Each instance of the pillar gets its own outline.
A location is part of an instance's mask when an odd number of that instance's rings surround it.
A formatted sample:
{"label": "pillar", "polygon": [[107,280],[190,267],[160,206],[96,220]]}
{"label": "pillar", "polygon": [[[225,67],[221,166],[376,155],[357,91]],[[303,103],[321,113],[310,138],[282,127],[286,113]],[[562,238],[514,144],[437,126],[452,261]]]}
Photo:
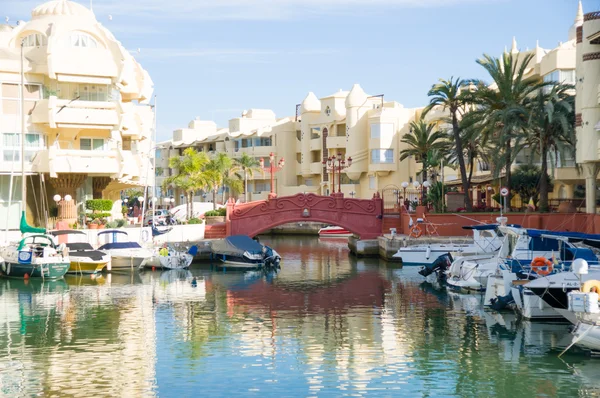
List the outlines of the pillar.
{"label": "pillar", "polygon": [[111,177],[93,177],[92,186],[93,184],[93,198],[96,199],[102,199],[102,193],[105,188],[106,188],[111,181]]}
{"label": "pillar", "polygon": [[72,200],[68,201],[62,200],[58,205],[58,220],[72,220],[72,222],[77,221],[76,198],[76,191],[83,183],[88,175],[84,174],[63,174],[65,175],[60,175],[56,178],[49,178],[49,183],[63,199],[67,195],[71,195]]}
{"label": "pillar", "polygon": [[582,166],[584,172],[585,180],[586,209],[586,213],[591,214],[596,214],[596,198],[597,176],[599,169],[599,164],[595,163],[584,163]]}

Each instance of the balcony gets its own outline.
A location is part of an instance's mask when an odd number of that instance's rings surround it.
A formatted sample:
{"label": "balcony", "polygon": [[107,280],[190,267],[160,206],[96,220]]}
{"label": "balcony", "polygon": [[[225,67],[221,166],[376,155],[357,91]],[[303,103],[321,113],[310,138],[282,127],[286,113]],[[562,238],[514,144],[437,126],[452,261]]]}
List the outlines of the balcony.
{"label": "balcony", "polygon": [[112,129],[119,124],[119,114],[117,108],[117,103],[113,102],[87,101],[74,101],[58,99],[57,97],[52,96],[48,99],[44,99],[37,102],[32,114],[32,122],[36,124],[47,124],[52,128],[81,128]]}
{"label": "balcony", "polygon": [[270,153],[277,153],[275,146],[258,146],[254,147],[240,148],[234,149],[230,152],[233,157],[238,157],[245,153],[253,157],[259,157],[268,158],[270,155]]}
{"label": "balcony", "polygon": [[322,162],[312,162],[310,165],[310,170],[311,174],[321,174],[323,169],[323,165]]}
{"label": "balcony", "polygon": [[33,171],[40,173],[49,173],[51,177],[56,178],[58,173],[78,173],[108,175],[115,178],[119,176],[121,169],[122,160],[118,150],[91,150],[63,149],[58,145],[55,144],[44,150],[38,152],[33,161]]}
{"label": "balcony", "polygon": [[322,140],[320,137],[318,138],[314,138],[310,140],[310,149],[311,151],[316,150],[321,150]]}
{"label": "balcony", "polygon": [[344,136],[331,136],[326,138],[326,145],[328,149],[345,148],[346,146],[346,137]]}

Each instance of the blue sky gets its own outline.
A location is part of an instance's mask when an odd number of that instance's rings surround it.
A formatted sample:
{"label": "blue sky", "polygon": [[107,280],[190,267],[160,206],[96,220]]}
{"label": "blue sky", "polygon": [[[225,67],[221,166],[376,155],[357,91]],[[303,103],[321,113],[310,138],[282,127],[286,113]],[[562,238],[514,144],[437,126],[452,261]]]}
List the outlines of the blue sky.
{"label": "blue sky", "polygon": [[[394,100],[408,107],[423,106],[427,100],[426,92],[438,78],[454,76],[486,78],[474,60],[485,53],[499,56],[515,35],[520,49],[533,48],[538,40],[543,48],[555,48],[561,40],[565,42],[576,13],[578,0],[93,0],[93,7],[98,20],[112,31],[151,74],[159,100],[158,140],[170,138],[173,129],[184,126],[195,117],[214,120],[221,126],[226,126],[229,119],[250,108],[270,108],[280,117],[293,115],[297,104],[312,90],[320,97],[359,83],[368,94],[385,94],[386,100]],[[30,10],[42,1],[35,0],[1,0],[5,14],[12,20],[30,19]],[[583,0],[584,12],[595,11],[600,4],[597,0]],[[89,7],[89,1],[77,1]]]}

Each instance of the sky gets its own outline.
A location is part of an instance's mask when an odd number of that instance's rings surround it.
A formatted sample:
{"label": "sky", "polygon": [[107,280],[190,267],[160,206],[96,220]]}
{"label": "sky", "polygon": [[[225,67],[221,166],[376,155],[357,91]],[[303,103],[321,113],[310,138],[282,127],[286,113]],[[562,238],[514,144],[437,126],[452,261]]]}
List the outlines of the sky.
{"label": "sky", "polygon": [[[173,129],[186,127],[191,119],[215,120],[220,127],[226,127],[229,119],[240,116],[243,110],[253,108],[273,109],[278,117],[294,116],[296,107],[311,90],[320,98],[341,90],[348,90],[358,82],[369,95],[384,94],[386,100],[394,100],[408,107],[424,106],[427,101],[427,90],[440,78],[458,77],[487,79],[485,73],[474,61],[485,53],[499,57],[506,46],[510,49],[514,35],[521,50],[535,47],[538,40],[541,47],[551,49],[566,40],[577,11],[577,0],[93,0],[93,9],[99,22],[109,28],[150,74],[154,82],[158,103],[158,141],[171,138]],[[31,10],[43,1],[37,0],[0,0],[2,10],[10,21],[29,20]],[[600,9],[600,0],[583,0],[584,13]],[[89,8],[91,1],[77,0]]]}

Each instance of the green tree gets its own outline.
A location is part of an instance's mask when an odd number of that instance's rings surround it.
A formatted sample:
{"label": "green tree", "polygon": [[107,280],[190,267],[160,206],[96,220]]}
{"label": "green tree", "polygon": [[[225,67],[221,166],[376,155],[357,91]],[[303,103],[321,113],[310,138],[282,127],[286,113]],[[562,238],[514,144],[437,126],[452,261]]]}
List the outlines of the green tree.
{"label": "green tree", "polygon": [[[540,183],[543,175],[541,171],[537,166],[531,165],[521,165],[515,169],[512,176],[510,189],[519,195],[524,205],[531,197],[536,203],[538,196]],[[545,176],[547,186],[552,188],[552,183],[549,176]]]}
{"label": "green tree", "polygon": [[234,159],[235,167],[243,172],[244,184],[244,200],[246,203],[248,199],[247,194],[247,184],[248,176],[253,177],[255,172],[260,172],[259,161],[253,157],[249,156],[247,153],[243,153],[240,158]]}
{"label": "green tree", "polygon": [[423,181],[427,181],[427,172],[433,162],[430,162],[430,155],[437,152],[446,150],[447,146],[446,135],[442,132],[438,130],[434,131],[436,127],[435,123],[427,123],[422,117],[420,120],[411,122],[410,127],[410,132],[405,134],[400,141],[408,146],[400,152],[400,159],[401,161],[410,156],[414,156],[417,161],[422,163],[422,171]]}
{"label": "green tree", "polygon": [[465,199],[465,205],[468,211],[472,211],[472,202],[469,196],[469,183],[467,176],[459,119],[465,111],[466,101],[466,97],[462,92],[470,82],[457,78],[452,77],[448,80],[440,79],[439,83],[432,86],[428,93],[430,101],[424,111],[424,115],[431,111],[433,108],[438,107],[444,111],[448,111],[450,115],[450,121],[452,128],[452,133],[454,140],[454,148],[459,166],[463,191]]}
{"label": "green tree", "polygon": [[[207,175],[209,178],[209,185],[208,189],[212,191],[213,205],[213,209],[216,209],[216,196],[219,189],[225,187],[225,183],[229,182],[226,177],[233,166],[233,161],[226,153],[219,153],[213,158],[212,158],[206,166]],[[224,191],[223,193],[223,202],[224,200]]]}
{"label": "green tree", "polygon": [[203,152],[198,152],[193,148],[184,149],[183,156],[176,156],[169,159],[169,164],[170,168],[176,170],[177,173],[166,179],[163,188],[165,190],[167,185],[172,185],[186,192],[188,200],[187,217],[192,218],[192,208],[194,192],[204,188],[208,185],[209,177],[205,171],[205,167],[209,164],[209,157]]}
{"label": "green tree", "polygon": [[470,117],[475,118],[486,141],[491,141],[497,148],[494,158],[496,176],[504,168],[506,175],[506,186],[512,186],[511,175],[511,167],[515,157],[525,141],[529,118],[526,100],[547,84],[526,77],[527,68],[533,58],[533,54],[523,55],[516,53],[504,53],[500,59],[484,54],[482,58],[477,61],[487,72],[492,80],[492,85],[486,84],[481,81],[477,82],[476,90],[468,92],[467,99],[475,107]]}
{"label": "green tree", "polygon": [[[575,97],[570,93],[574,86],[561,84],[556,84],[551,87],[539,90],[534,97],[529,98],[526,104],[529,109],[529,125],[528,130],[529,134],[528,143],[532,151],[540,154],[542,175],[548,176],[548,156],[554,154],[555,163],[562,155],[569,154],[574,157],[576,138],[574,126],[575,119],[574,106]],[[539,207],[542,212],[548,211],[548,199],[549,187],[547,183],[549,177],[540,179],[539,188],[540,198]]]}
{"label": "green tree", "polygon": [[443,185],[441,181],[437,181],[432,184],[427,194],[427,200],[432,203],[433,206],[436,213],[442,213],[444,210],[444,195],[449,191],[448,187]]}

